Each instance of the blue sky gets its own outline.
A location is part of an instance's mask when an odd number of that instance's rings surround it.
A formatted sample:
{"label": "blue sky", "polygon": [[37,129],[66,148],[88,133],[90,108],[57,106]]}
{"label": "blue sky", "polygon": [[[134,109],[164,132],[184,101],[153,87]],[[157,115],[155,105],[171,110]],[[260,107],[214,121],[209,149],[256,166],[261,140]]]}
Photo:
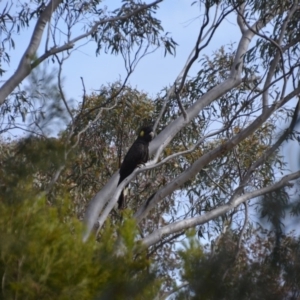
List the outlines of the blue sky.
{"label": "blue sky", "polygon": [[[202,19],[202,12],[197,5],[191,6],[192,0],[168,0],[161,3],[157,14],[157,18],[162,20],[162,24],[166,32],[169,32],[173,38],[178,44],[176,51],[176,56],[168,55],[164,57],[164,49],[159,49],[154,53],[143,58],[132,75],[129,81],[132,86],[149,93],[154,96],[164,87],[172,83],[175,79],[183,67],[194,45]],[[82,86],[80,77],[84,78],[86,89],[88,94],[97,89],[103,84],[111,83],[119,79],[124,79],[125,73],[124,65],[121,57],[106,54],[103,52],[98,56],[95,55],[96,45],[92,42],[84,46],[73,52],[71,56],[65,63],[63,71],[64,81],[64,90],[68,98],[80,101],[82,96]],[[209,54],[223,45],[238,41],[241,35],[237,26],[228,19],[217,31],[216,35],[210,45],[203,53]],[[14,72],[24,50],[28,45],[33,28],[33,26],[14,38],[16,49],[11,51],[11,61],[10,68],[2,79],[3,81]],[[107,6],[108,10],[112,10],[120,5],[121,1],[111,1],[105,0],[102,4]],[[43,41],[37,54],[41,55],[45,46]],[[193,75],[197,70],[197,66],[191,70]],[[49,62],[49,68],[53,67],[52,62]],[[73,36],[77,36],[76,31]],[[81,41],[76,46],[80,45]]]}
{"label": "blue sky", "polygon": [[[154,97],[166,86],[172,84],[185,64],[186,60],[192,49],[195,43],[202,20],[203,11],[200,10],[198,5],[191,6],[192,0],[166,0],[159,5],[157,18],[161,20],[165,31],[170,33],[173,38],[178,44],[176,51],[176,56],[168,55],[164,57],[164,49],[159,49],[154,53],[147,56],[141,60],[135,71],[130,78],[129,83],[140,90],[147,92]],[[95,52],[96,48],[95,43],[90,42],[72,53],[71,57],[65,62],[63,70],[64,84],[64,89],[67,99],[72,99],[76,102],[82,101],[83,89],[80,77],[83,76],[87,94],[99,89],[101,85],[105,85],[120,79],[123,80],[126,74],[123,62],[121,57],[106,54],[102,51],[101,55],[96,56]],[[236,17],[233,13],[222,24],[217,30],[214,37],[209,45],[200,56],[204,54],[210,55],[214,51],[225,45],[238,42],[241,36],[240,30],[236,24]],[[0,81],[5,81],[16,69],[20,59],[29,42],[33,29],[32,25],[29,29],[22,30],[20,34],[13,37],[17,48],[10,50],[11,58],[11,62],[8,70]],[[103,0],[102,5],[107,6],[108,10],[112,10],[121,5],[121,1],[113,0]],[[288,147],[287,157],[293,158],[294,147]],[[195,64],[189,75],[192,75],[199,70],[199,65]],[[38,52],[41,55],[46,43],[43,41]],[[56,66],[49,59],[49,70]],[[77,36],[80,32],[73,32],[73,37]],[[85,42],[82,41],[75,45],[77,46]],[[61,45],[65,41],[61,39]]]}

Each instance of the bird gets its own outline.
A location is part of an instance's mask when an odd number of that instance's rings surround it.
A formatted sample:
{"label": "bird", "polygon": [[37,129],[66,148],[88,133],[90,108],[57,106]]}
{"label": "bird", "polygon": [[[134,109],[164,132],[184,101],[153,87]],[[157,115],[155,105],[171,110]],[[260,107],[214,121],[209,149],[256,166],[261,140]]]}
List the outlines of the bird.
{"label": "bird", "polygon": [[[137,138],[132,145],[125,156],[120,168],[119,172],[120,176],[119,180],[118,185],[127,177],[133,172],[135,168],[147,162],[149,158],[149,144],[152,140],[154,136],[153,127],[151,126],[144,126],[140,128]],[[124,190],[122,190],[118,200],[118,208],[123,209],[125,205],[124,196]]]}

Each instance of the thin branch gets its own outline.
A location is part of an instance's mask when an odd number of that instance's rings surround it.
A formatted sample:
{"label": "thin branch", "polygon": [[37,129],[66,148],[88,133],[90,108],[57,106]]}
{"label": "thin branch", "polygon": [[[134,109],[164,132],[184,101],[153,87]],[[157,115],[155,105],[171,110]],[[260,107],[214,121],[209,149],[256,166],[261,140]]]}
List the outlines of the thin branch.
{"label": "thin branch", "polygon": [[51,0],[41,14],[37,22],[32,35],[31,39],[27,48],[23,56],[20,61],[19,65],[16,71],[3,85],[0,89],[0,105],[3,104],[6,98],[15,88],[31,71],[31,61],[37,51],[41,41],[44,29],[46,25],[49,21],[53,13],[62,1],[63,0]]}
{"label": "thin branch", "polygon": [[216,135],[221,133],[225,131],[230,127],[232,120],[229,124],[222,128],[204,136],[197,141],[193,146],[186,150],[174,153],[166,157],[157,163],[157,159],[154,158],[154,159],[149,162],[148,163],[144,168],[140,169],[139,169],[138,173],[150,170],[161,166],[172,159],[177,158],[175,157],[182,156],[188,154],[190,154],[195,151],[196,148],[208,138]]}
{"label": "thin branch", "polygon": [[153,131],[156,132],[158,125],[160,122],[166,110],[167,104],[170,100],[171,95],[174,93],[175,89],[175,85],[173,85],[167,92],[167,93],[164,97],[163,96],[164,100],[162,107],[153,127]]}
{"label": "thin branch", "polygon": [[[199,46],[199,45],[201,41],[203,32],[206,26],[208,25],[209,21],[209,7],[207,4],[205,7],[205,11],[204,16],[203,23],[200,29],[200,30],[196,43],[194,50],[194,54],[193,56],[187,64],[183,73],[180,85],[179,86],[178,90],[181,91],[183,87],[188,73],[190,69],[193,64],[197,59],[199,55],[201,49]],[[212,32],[211,37],[213,34]]]}
{"label": "thin branch", "polygon": [[267,16],[256,21],[249,29],[244,31],[237,51],[235,57],[234,62],[232,65],[231,71],[231,75],[230,76],[234,78],[241,75],[241,71],[242,69],[244,56],[246,52],[245,46],[249,44],[245,41],[247,40],[251,41],[250,40],[254,37],[256,33],[264,27],[276,16],[276,12],[272,13],[271,13]]}
{"label": "thin branch", "polygon": [[187,114],[182,104],[179,94],[180,92],[175,89],[175,94],[178,106],[179,106],[180,111],[181,111],[185,121],[187,123],[189,122]]}
{"label": "thin branch", "polygon": [[64,51],[65,51],[69,50],[73,48],[75,44],[73,43],[66,43],[66,44],[60,47],[53,47],[42,55],[36,59],[34,61],[31,65],[31,67],[32,69],[38,65],[51,56],[55,55]]}
{"label": "thin branch", "polygon": [[[188,286],[189,284],[188,282],[184,282],[180,284],[170,291],[163,294],[159,299],[163,299],[162,300],[166,299],[173,294],[179,291],[179,290],[184,288]],[[156,300],[155,298],[154,300]]]}
{"label": "thin branch", "polygon": [[264,86],[263,90],[264,90],[262,99],[263,101],[263,111],[267,107],[269,95],[268,91],[267,86],[270,87],[271,80],[274,75],[275,70],[277,67],[280,58],[281,61],[283,74],[282,78],[284,82],[282,90],[281,97],[283,97],[286,89],[287,80],[286,75],[284,64],[283,51],[280,45],[282,42],[286,28],[291,17],[294,14],[298,7],[298,0],[293,5],[292,9],[288,14],[281,28],[281,31],[278,39],[274,40],[258,32],[260,28],[256,26],[250,26],[243,15],[243,14],[238,11],[238,20],[240,17],[243,21],[243,24],[252,32],[256,35],[261,37],[261,38],[265,39],[275,46],[277,50],[273,59],[270,66]]}
{"label": "thin branch", "polygon": [[82,83],[83,89],[82,103],[80,111],[82,112],[84,109],[84,107],[86,99],[86,90],[84,82],[83,77],[80,77]]}
{"label": "thin branch", "polygon": [[72,113],[66,100],[65,95],[62,88],[61,81],[62,67],[63,61],[69,57],[69,54],[67,58],[62,58],[61,61],[57,55],[55,55],[57,61],[59,65],[58,80],[58,84],[60,95],[68,113],[70,115],[72,122],[74,122],[74,118]]}
{"label": "thin branch", "polygon": [[[213,35],[215,31],[220,24],[223,19],[232,11],[228,12],[221,17],[217,23],[216,22],[217,13],[219,5],[217,5],[213,22],[211,26],[203,36],[203,32],[209,21],[209,8],[210,7],[206,6],[205,11],[205,16],[196,42],[194,47],[191,52],[183,68],[177,77],[173,85],[168,91],[159,115],[156,120],[154,127],[154,131],[156,131],[158,125],[165,111],[167,103],[168,103],[171,97],[175,94],[178,104],[184,118],[185,122],[188,122],[188,115],[183,107],[179,97],[180,93],[183,88],[186,78],[190,69],[199,56],[201,50],[202,50],[207,46]],[[206,38],[211,31],[212,31],[209,37],[207,42],[201,47],[199,47],[200,43]],[[180,81],[178,89],[176,86]]]}
{"label": "thin branch", "polygon": [[160,248],[164,245],[169,243],[175,239],[176,239],[181,236],[185,234],[185,231],[183,231],[178,233],[174,235],[173,235],[168,238],[161,241],[160,241],[159,245],[154,245],[153,248],[147,255],[147,257],[149,257],[153,254]]}
{"label": "thin branch", "polygon": [[208,178],[212,181],[214,185],[219,187],[220,189],[221,190],[222,190],[225,195],[229,195],[229,192],[214,180],[213,179],[205,169],[202,169],[202,171],[203,171],[207,174]]}
{"label": "thin branch", "polygon": [[300,86],[299,89],[292,92],[283,99],[277,103],[268,108],[263,114],[258,117],[248,126],[230,139],[225,142],[207,153],[203,155],[198,159],[188,168],[184,171],[176,178],[167,184],[159,190],[147,200],[147,202],[142,205],[138,211],[135,216],[139,223],[147,214],[157,203],[176,190],[181,186],[188,180],[193,177],[206,165],[214,159],[224,153],[232,149],[247,137],[254,133],[254,131],[262,125],[272,114],[275,111],[284,103],[292,98],[300,92]]}
{"label": "thin branch", "polygon": [[0,135],[1,134],[9,130],[18,129],[23,130],[21,131],[27,132],[33,135],[37,135],[38,136],[46,138],[45,137],[47,136],[42,133],[43,134],[41,134],[37,132],[21,126],[14,124],[13,126],[6,129],[0,131]]}
{"label": "thin branch", "polygon": [[15,73],[6,81],[0,89],[0,105],[3,104],[6,98],[25,77],[31,72],[32,68],[36,67],[40,63],[50,56],[61,52],[73,48],[76,42],[89,36],[97,30],[99,26],[104,24],[121,20],[125,20],[137,14],[142,11],[154,6],[163,1],[164,0],[157,0],[149,4],[143,4],[137,9],[125,15],[107,18],[94,23],[90,30],[85,33],[78,36],[70,41],[64,45],[60,47],[55,47],[51,49],[36,60],[32,64],[31,61],[37,51],[41,41],[45,26],[49,21],[53,12],[57,9],[58,5],[63,1],[61,0],[51,0],[45,9],[40,16],[37,22],[30,42],[28,47],[25,52]]}
{"label": "thin branch", "polygon": [[[203,24],[201,27],[195,47],[193,50],[194,54],[193,56],[186,65],[178,89],[179,93],[182,89],[185,83],[187,75],[190,69],[193,64],[198,58],[201,51],[208,45],[212,38],[216,30],[224,19],[234,10],[235,10],[236,6],[233,7],[233,8],[226,12],[223,11],[219,19],[216,23],[212,25],[208,32],[211,30],[212,31],[208,37],[207,41],[200,47],[200,44],[203,40],[202,36],[205,28],[208,25],[209,21],[209,7],[208,4],[205,8],[205,14],[203,22]],[[217,4],[216,11],[217,12],[219,4],[218,6]],[[216,20],[216,16],[215,14],[215,18]]]}
{"label": "thin branch", "polygon": [[[78,145],[82,134],[88,130],[91,126],[93,124],[97,122],[101,116],[103,111],[106,111],[114,109],[117,105],[119,101],[115,101],[115,103],[111,106],[107,108],[103,107],[100,108],[95,118],[86,125],[82,130],[77,133],[77,137],[76,141],[72,146],[65,154],[65,160],[66,160],[68,156]],[[117,92],[113,96],[115,99],[124,88],[130,76],[134,70],[140,58],[136,58],[138,57],[136,55],[135,58],[131,64],[129,69],[130,69],[123,83]],[[72,128],[69,135],[68,140],[69,141],[73,135],[75,126],[75,119],[74,119],[72,114],[63,95],[64,95],[61,86],[60,87],[60,91],[62,95],[62,98],[71,116],[72,120]],[[48,187],[47,192],[49,192],[51,188],[58,179],[62,171],[65,167],[64,163],[57,171],[53,177],[50,184],[49,185],[49,189]],[[77,115],[77,119],[82,113],[82,109],[81,112]],[[57,56],[57,59],[60,64],[61,62]]]}
{"label": "thin branch", "polygon": [[244,188],[250,177],[255,170],[267,160],[267,158],[271,156],[280,146],[287,138],[292,132],[296,124],[298,118],[299,112],[300,103],[300,99],[299,99],[294,111],[293,117],[291,122],[289,126],[278,139],[275,143],[260,156],[251,166],[248,170],[246,174],[244,175],[239,187],[236,190],[233,196],[234,197]]}
{"label": "thin branch", "polygon": [[163,1],[164,0],[157,0],[149,4],[144,4],[139,7],[139,8],[132,12],[124,15],[123,16],[119,16],[107,18],[96,22],[94,24],[89,31],[75,38],[68,42],[68,44],[74,44],[78,41],[89,36],[95,32],[96,31],[97,31],[98,26],[108,23],[125,20],[137,14],[142,11],[147,9]]}
{"label": "thin branch", "polygon": [[248,209],[248,203],[246,202],[243,203],[245,209],[245,213],[244,222],[243,226],[239,234],[239,238],[237,246],[237,252],[235,258],[236,260],[239,254],[242,242],[242,240],[244,233],[245,233],[249,218]]}
{"label": "thin branch", "polygon": [[249,217],[248,212],[248,203],[246,202],[243,203],[245,210],[245,214],[244,223],[242,229],[240,230],[238,244],[237,242],[237,247],[235,256],[233,259],[231,266],[228,267],[224,273],[222,278],[222,282],[225,279],[230,269],[231,269],[238,258],[240,252],[242,241],[243,236],[246,230],[246,229],[248,222]]}
{"label": "thin branch", "polygon": [[[237,86],[242,82],[242,77],[241,75],[244,56],[254,35],[251,31],[247,30],[243,35],[237,47],[235,58],[228,79],[209,90],[207,93],[202,96],[193,104],[189,107],[186,111],[190,120],[198,116],[199,112],[216,99],[228,91]],[[108,201],[110,201],[115,189],[119,176],[116,172],[107,183],[92,199],[87,208],[84,221],[86,226],[86,230],[83,239],[87,239],[96,222],[101,211]],[[221,146],[216,149],[205,156],[205,155],[192,166],[178,177],[171,184],[167,184],[164,188],[158,191],[153,197],[157,202],[175,190],[174,186],[179,186],[189,178],[193,177],[195,173],[199,172],[206,162],[225,151],[229,150],[229,145],[227,143],[226,148]],[[151,155],[155,153],[155,157],[158,158],[164,149],[171,141],[174,137],[185,125],[184,119],[182,115],[180,115],[166,127],[156,137],[149,145],[149,154]],[[270,17],[260,21],[256,24],[261,27],[265,26],[272,18]],[[168,99],[167,97],[164,105],[166,106]],[[261,118],[256,121],[261,123]],[[234,147],[231,143],[230,148]],[[231,142],[237,142],[235,139]],[[265,113],[264,117],[268,117]],[[174,89],[174,84],[171,89]],[[162,110],[160,116],[163,114]]]}
{"label": "thin branch", "polygon": [[176,232],[200,225],[205,223],[220,216],[233,209],[239,205],[249,200],[265,194],[269,193],[278,189],[292,184],[290,182],[299,178],[300,178],[300,171],[298,171],[285,176],[279,181],[270,186],[259,189],[240,196],[227,203],[212,210],[203,215],[186,220],[182,220],[169,225],[163,227],[157,230],[143,239],[141,240],[144,246],[148,247],[155,244],[161,240],[165,236],[176,233]]}

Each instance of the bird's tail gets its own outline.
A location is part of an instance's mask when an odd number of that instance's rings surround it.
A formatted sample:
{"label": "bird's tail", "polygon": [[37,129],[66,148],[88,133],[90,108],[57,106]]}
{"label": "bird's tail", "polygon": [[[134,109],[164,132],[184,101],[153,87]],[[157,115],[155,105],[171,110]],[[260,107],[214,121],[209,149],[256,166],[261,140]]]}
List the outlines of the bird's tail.
{"label": "bird's tail", "polygon": [[124,209],[125,207],[125,199],[124,190],[122,190],[118,200],[118,209]]}
{"label": "bird's tail", "polygon": [[126,187],[122,190],[118,200],[118,209],[124,209],[126,205],[126,197],[128,194],[128,186],[129,185],[125,186]]}

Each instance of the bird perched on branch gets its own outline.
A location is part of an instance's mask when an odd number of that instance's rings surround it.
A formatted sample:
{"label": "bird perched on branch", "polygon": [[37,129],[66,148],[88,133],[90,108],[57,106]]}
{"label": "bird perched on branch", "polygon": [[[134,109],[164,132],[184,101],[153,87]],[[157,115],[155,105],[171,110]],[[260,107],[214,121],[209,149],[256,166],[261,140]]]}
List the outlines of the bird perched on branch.
{"label": "bird perched on branch", "polygon": [[[136,167],[147,162],[149,158],[149,144],[153,138],[154,134],[152,126],[145,126],[140,129],[137,138],[132,145],[128,151],[121,165],[119,173],[120,173],[120,177],[118,185],[127,177],[133,172]],[[118,200],[118,208],[120,209],[124,208],[125,204],[124,193],[123,189]]]}

